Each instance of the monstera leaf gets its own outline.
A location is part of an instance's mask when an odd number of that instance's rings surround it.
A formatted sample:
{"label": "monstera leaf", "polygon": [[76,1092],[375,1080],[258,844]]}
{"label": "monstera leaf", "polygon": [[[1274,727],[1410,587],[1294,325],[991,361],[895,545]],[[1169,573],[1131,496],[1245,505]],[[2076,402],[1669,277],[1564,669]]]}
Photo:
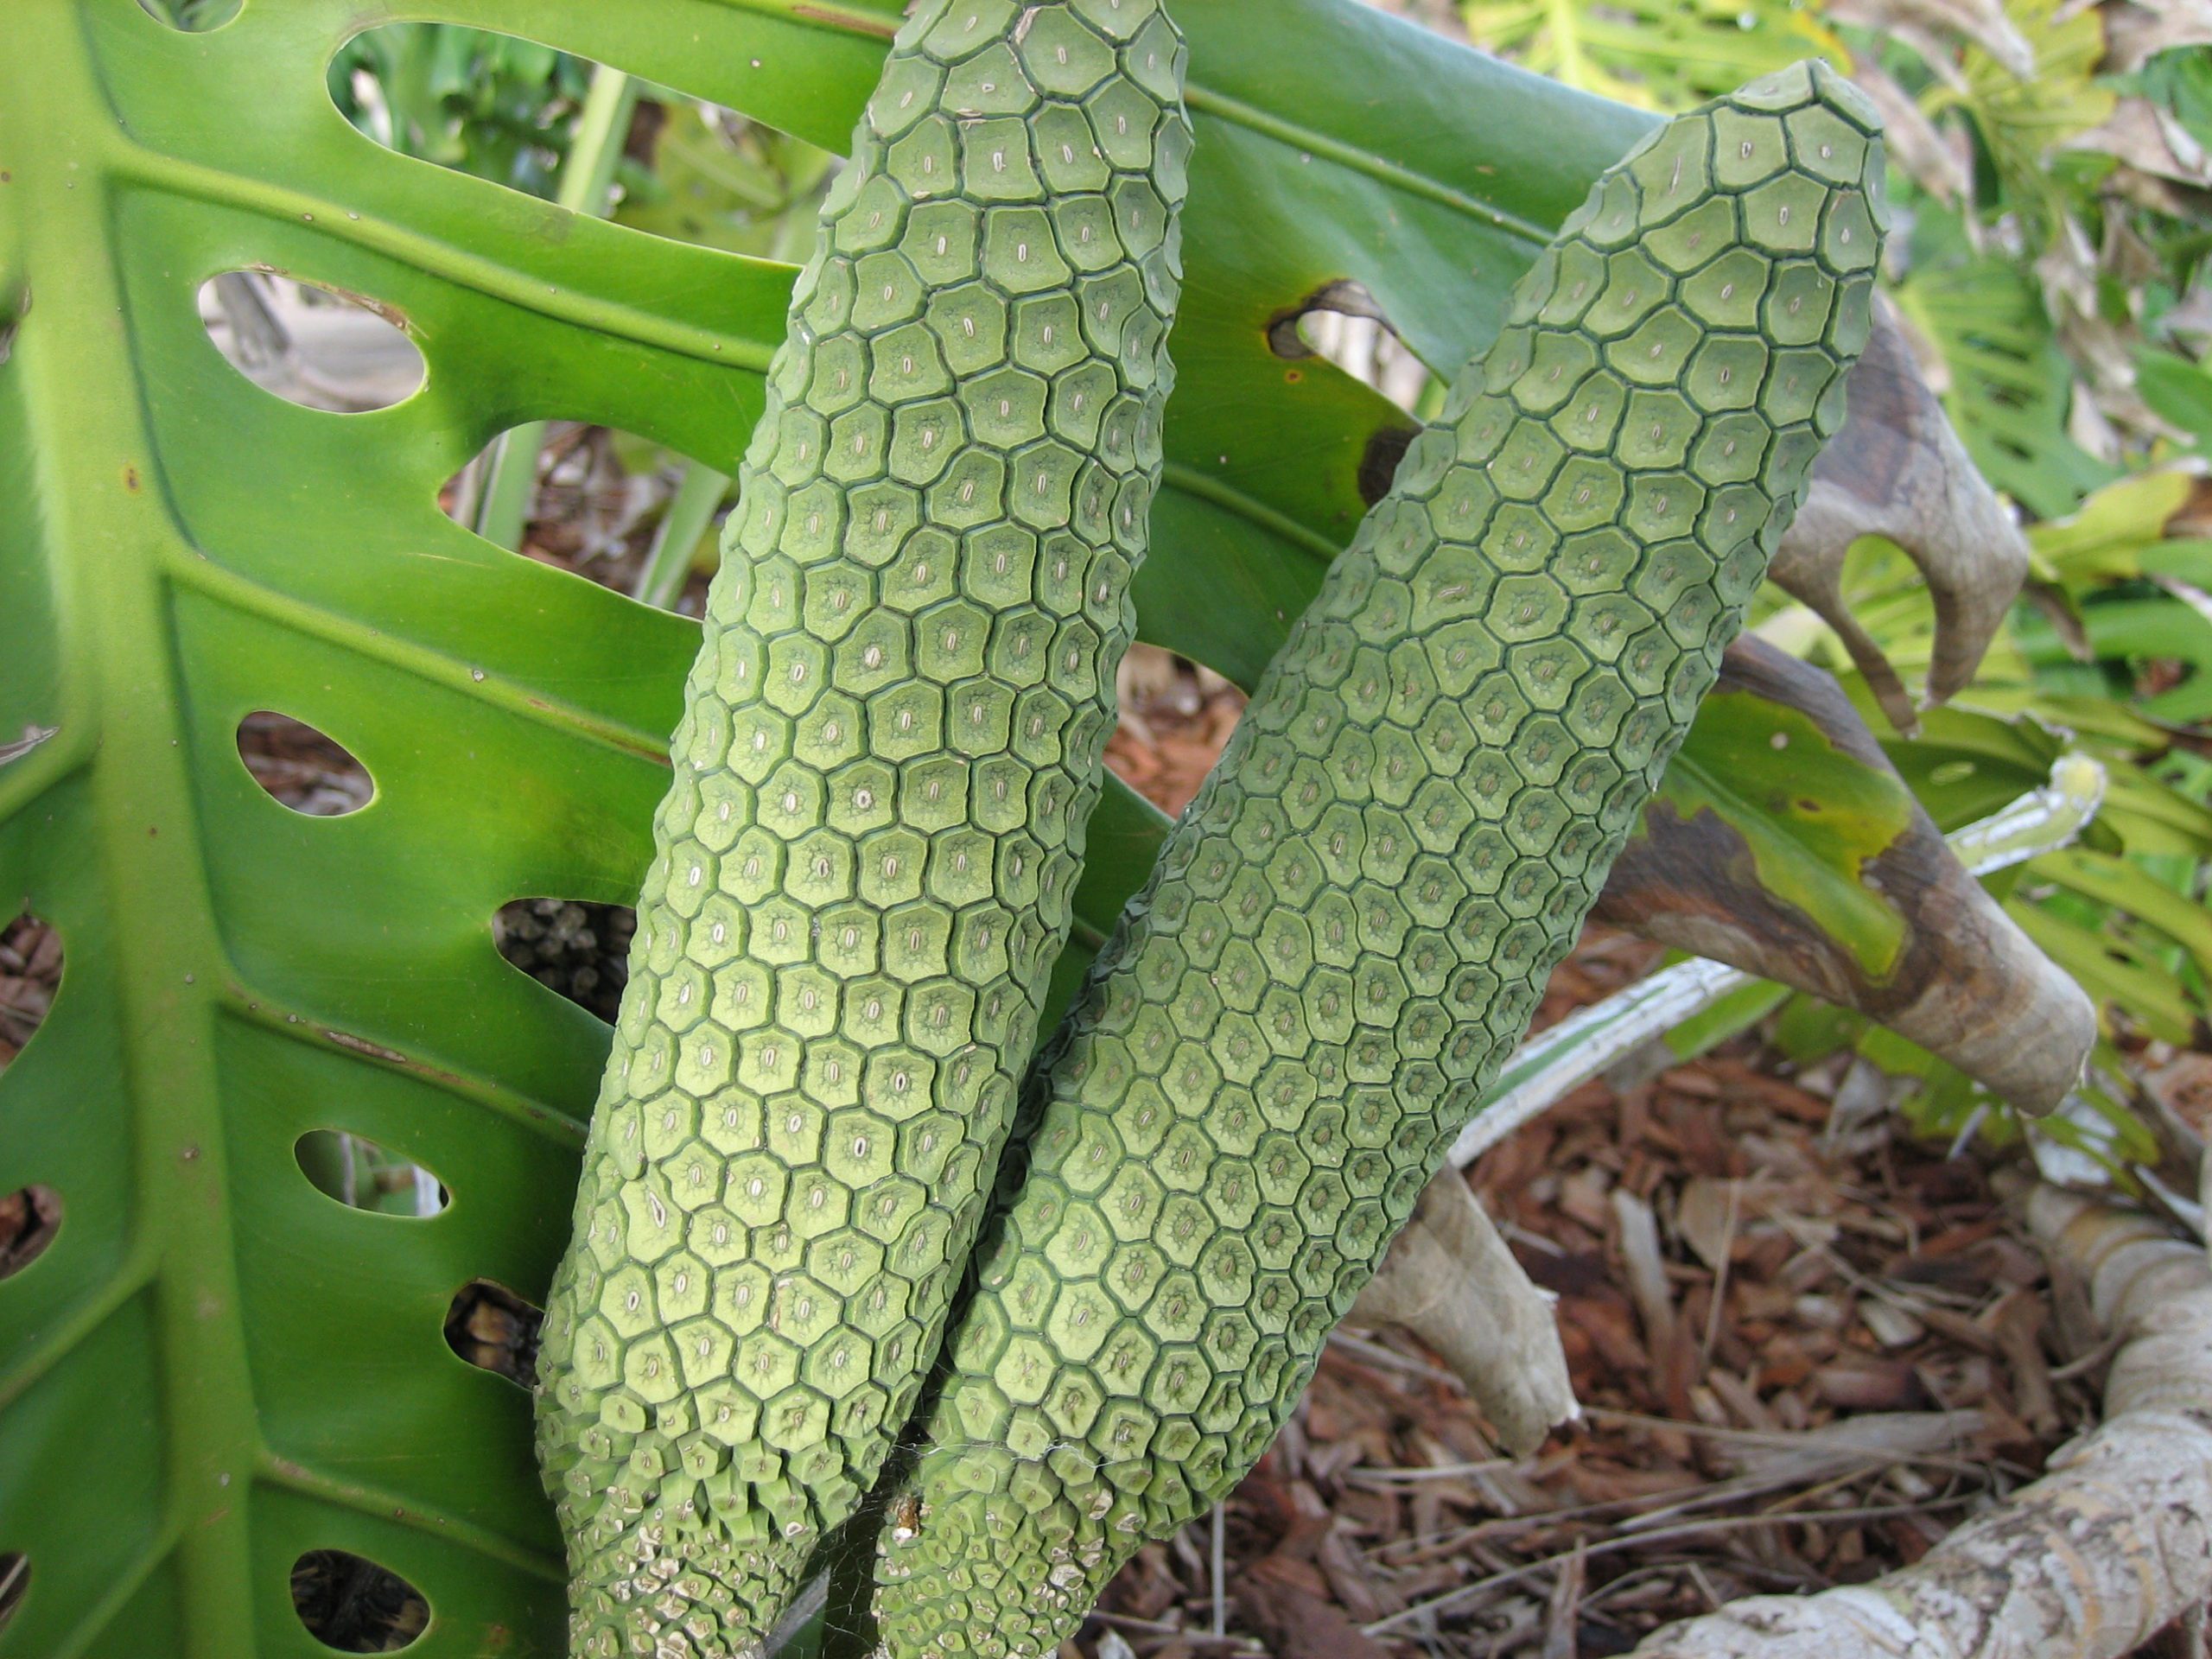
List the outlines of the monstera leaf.
{"label": "monstera leaf", "polygon": [[[365,29],[430,19],[524,37],[734,108],[810,144],[842,149],[894,25],[899,0],[258,0],[198,8],[182,30],[135,0],[21,0],[0,87],[0,890],[56,930],[67,963],[50,1016],[0,1077],[0,1219],[43,1249],[0,1239],[0,1656],[249,1656],[322,1651],[301,1610],[414,1587],[416,1614],[388,1624],[424,1657],[559,1650],[563,1570],[529,1454],[529,1404],[478,1317],[540,1297],[559,1249],[606,1028],[500,958],[491,919],[524,897],[625,902],[637,891],[694,633],[691,625],[501,550],[441,513],[440,486],[500,432],[543,418],[601,422],[726,472],[747,439],[792,275],[787,268],[656,238],[378,147],[332,104],[328,67]],[[1302,312],[1356,290],[1430,364],[1455,364],[1495,332],[1504,294],[1558,221],[1649,119],[1457,49],[1351,0],[1184,0],[1198,129],[1167,476],[1138,601],[1145,635],[1250,683],[1397,461],[1410,428],[1396,408],[1295,345]],[[234,372],[203,333],[195,296],[210,278],[260,269],[363,298],[420,347],[424,384],[389,410],[340,416],[290,404]],[[339,817],[301,817],[263,791],[239,758],[241,722],[267,710],[317,728],[362,763],[366,804]],[[1096,828],[1071,974],[1148,868],[1157,816],[1116,792]],[[321,1161],[333,1131],[421,1173],[416,1214],[343,1205]]]}
{"label": "monstera leaf", "polygon": [[[813,144],[842,149],[893,27],[896,1],[245,0],[180,30],[134,0],[25,0],[0,70],[0,889],[57,929],[67,965],[49,1018],[0,1077],[0,1200],[53,1236],[0,1285],[0,1537],[8,1655],[248,1656],[321,1651],[296,1610],[366,1560],[420,1592],[419,1654],[551,1653],[561,1645],[562,1569],[529,1456],[528,1397],[480,1360],[467,1311],[538,1297],[556,1255],[606,1032],[496,953],[493,915],[521,896],[624,901],[636,890],[694,634],[689,625],[498,549],[440,515],[440,484],[502,430],[543,417],[605,422],[725,470],[747,439],[790,270],[650,238],[378,147],[333,105],[326,67],[359,30],[396,19],[435,19],[524,36],[734,107]],[[1170,484],[1140,600],[1154,636],[1248,679],[1264,661],[1403,442],[1403,417],[1324,363],[1276,356],[1270,328],[1332,282],[1363,282],[1425,354],[1455,359],[1493,328],[1507,284],[1644,119],[1438,43],[1348,0],[1186,0],[1199,128]],[[364,297],[421,348],[425,384],[391,409],[346,416],[294,406],[238,375],[203,334],[195,296],[208,278],[258,268]],[[240,721],[264,709],[312,724],[359,758],[374,793],[349,817],[299,817],[262,791],[239,760]],[[359,1136],[425,1170],[447,1201],[435,1216],[378,1214],[332,1202],[310,1177],[322,1131]],[[1135,882],[1137,848],[1103,836],[1096,867],[1108,894]]]}

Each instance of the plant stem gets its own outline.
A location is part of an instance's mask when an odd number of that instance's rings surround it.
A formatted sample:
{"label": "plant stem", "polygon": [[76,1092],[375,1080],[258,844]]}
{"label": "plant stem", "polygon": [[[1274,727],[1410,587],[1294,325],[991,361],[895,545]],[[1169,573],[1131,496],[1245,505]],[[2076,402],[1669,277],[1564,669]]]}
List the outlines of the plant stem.
{"label": "plant stem", "polygon": [[[1709,959],[1693,957],[1654,973],[1635,985],[1580,1010],[1524,1044],[1497,1077],[1451,1152],[1452,1164],[1464,1169],[1489,1148],[1643,1046],[1756,982],[1752,976]],[[1954,854],[1977,876],[1989,875],[2072,842],[2095,817],[2103,802],[2107,775],[2098,762],[2070,753],[2055,765],[2050,784],[1948,837]]]}
{"label": "plant stem", "polygon": [[633,594],[639,601],[663,609],[671,609],[681,596],[693,569],[693,556],[700,539],[710,524],[731,481],[728,476],[696,461],[690,463],[666,511]]}

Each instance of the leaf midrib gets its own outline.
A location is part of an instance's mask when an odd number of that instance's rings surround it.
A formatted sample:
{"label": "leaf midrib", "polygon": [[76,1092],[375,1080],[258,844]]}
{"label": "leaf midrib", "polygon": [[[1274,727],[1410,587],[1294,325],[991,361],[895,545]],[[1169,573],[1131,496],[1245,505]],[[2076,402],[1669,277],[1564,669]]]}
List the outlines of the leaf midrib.
{"label": "leaf midrib", "polygon": [[1391,188],[1446,207],[1541,247],[1552,234],[1548,228],[1454,188],[1433,176],[1346,141],[1275,116],[1192,79],[1186,88],[1185,99],[1190,108],[1241,126],[1287,148],[1326,159]]}
{"label": "leaf midrib", "polygon": [[[100,109],[105,99],[74,6],[20,7],[0,80],[35,73],[54,98],[0,97],[0,133],[16,162],[11,189],[27,268],[49,261],[73,277],[39,294],[43,325],[21,330],[10,365],[43,441],[33,454],[43,537],[68,664],[62,721],[98,747],[85,772],[98,906],[119,938],[130,937],[135,918],[159,916],[162,924],[108,963],[119,1026],[114,1087],[130,1102],[132,1242],[109,1280],[72,1313],[77,1343],[135,1296],[149,1294],[162,1351],[150,1374],[162,1427],[163,1483],[148,1557],[175,1560],[186,1654],[202,1659],[255,1651],[246,1495],[259,1447],[249,1360],[233,1309],[240,1303],[213,1033],[213,971],[221,958],[194,791],[167,588],[156,549],[175,533],[159,489],[133,487],[130,462],[151,483],[156,455],[132,364],[133,340],[111,322],[128,311],[106,238],[113,129],[22,130],[25,112],[45,107]],[[64,1644],[81,1646],[99,1628],[84,1621]],[[157,1090],[163,1111],[143,1110]]]}
{"label": "leaf midrib", "polygon": [[[564,1577],[558,1560],[461,1516],[422,1510],[378,1490],[278,1455],[261,1431],[245,1337],[214,1034],[237,992],[213,905],[173,613],[174,590],[186,588],[397,665],[593,741],[665,761],[665,741],[508,686],[475,680],[467,666],[430,648],[382,635],[194,556],[172,515],[136,372],[137,340],[109,321],[129,313],[105,235],[113,191],[138,183],[266,212],[316,211],[316,199],[155,155],[105,130],[39,136],[10,129],[4,109],[36,110],[40,99],[0,99],[0,131],[15,159],[14,202],[42,268],[72,268],[73,282],[39,295],[44,326],[20,335],[10,365],[43,440],[33,457],[46,556],[67,665],[59,736],[0,772],[0,813],[12,817],[81,774],[96,865],[91,903],[129,947],[83,971],[110,973],[121,1028],[111,1086],[130,1101],[133,1229],[122,1256],[0,1380],[0,1405],[21,1397],[137,1297],[150,1296],[162,1351],[149,1373],[161,1427],[162,1481],[145,1548],[62,1637],[58,1655],[98,1640],[135,1585],[174,1562],[181,1607],[181,1651],[194,1659],[232,1659],[258,1650],[250,1495],[257,1484],[280,1487],[426,1534],[556,1584]],[[99,82],[71,5],[26,8],[13,44],[16,71],[79,84],[55,95],[63,106],[93,107]],[[630,308],[592,302],[575,308],[583,326],[729,362],[710,330],[660,329]],[[418,259],[463,287],[493,263]],[[435,254],[444,245],[401,235],[404,257]],[[373,242],[376,226],[365,218],[347,226]],[[532,1118],[528,1102],[508,1100],[511,1114]],[[155,916],[161,925],[134,931],[133,918]]]}

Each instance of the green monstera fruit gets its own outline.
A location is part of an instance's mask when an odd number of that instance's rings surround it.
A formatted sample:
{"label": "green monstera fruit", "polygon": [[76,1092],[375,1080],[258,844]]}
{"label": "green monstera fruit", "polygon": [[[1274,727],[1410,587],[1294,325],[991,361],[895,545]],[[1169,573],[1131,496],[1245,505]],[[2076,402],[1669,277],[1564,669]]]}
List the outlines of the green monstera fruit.
{"label": "green monstera fruit", "polygon": [[575,1652],[732,1655],[756,1649],[821,1538],[856,1509],[915,1402],[994,1179],[1054,961],[1065,942],[1132,613],[1128,596],[1159,479],[1188,141],[1180,37],[1156,0],[925,0],[899,32],[797,289],[687,696],[615,1045],[588,1148],[571,1244],[549,1306],[541,1373],[540,1452],[569,1545]]}

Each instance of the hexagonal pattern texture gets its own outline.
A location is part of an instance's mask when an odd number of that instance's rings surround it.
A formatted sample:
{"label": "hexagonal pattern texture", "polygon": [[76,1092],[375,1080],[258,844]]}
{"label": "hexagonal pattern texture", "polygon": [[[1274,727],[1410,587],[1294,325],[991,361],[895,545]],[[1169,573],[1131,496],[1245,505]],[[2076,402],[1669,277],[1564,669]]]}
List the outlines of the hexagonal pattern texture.
{"label": "hexagonal pattern texture", "polygon": [[978,1291],[947,1342],[948,1379],[879,1545],[874,1603],[882,1650],[895,1658],[1050,1654],[1128,1555],[1198,1515],[1259,1458],[1302,1388],[1326,1334],[1371,1271],[1536,1003],[1704,693],[1799,499],[1821,442],[1841,423],[1844,376],[1863,345],[1883,218],[1878,119],[1861,97],[1823,67],[1796,68],[1662,128],[1604,178],[1516,291],[1506,329],[1423,436],[1268,672],[1220,766],[1179,823],[1042,1069],[1026,1178],[982,1245]]}
{"label": "hexagonal pattern texture", "polygon": [[857,1506],[911,1409],[995,1174],[1052,964],[1066,937],[1084,847],[1160,462],[1189,127],[1180,99],[1184,47],[1155,0],[925,0],[900,31],[795,295],[688,695],[613,1058],[588,1147],[571,1246],[550,1303],[542,1364],[541,1453],[570,1547],[577,1655],[734,1655],[758,1643],[815,1544]]}

